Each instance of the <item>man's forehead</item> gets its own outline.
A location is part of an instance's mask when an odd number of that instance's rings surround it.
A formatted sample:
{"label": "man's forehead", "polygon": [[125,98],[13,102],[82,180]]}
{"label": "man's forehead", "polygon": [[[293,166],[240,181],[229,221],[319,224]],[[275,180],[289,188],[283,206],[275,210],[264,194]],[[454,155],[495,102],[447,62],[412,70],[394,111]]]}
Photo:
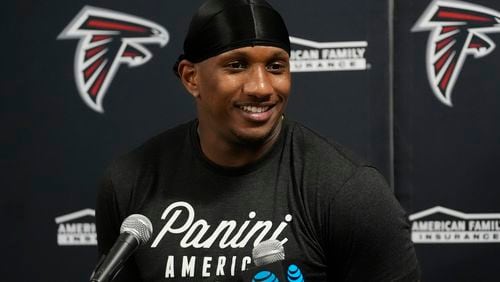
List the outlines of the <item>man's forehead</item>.
{"label": "man's forehead", "polygon": [[231,57],[265,57],[288,58],[288,52],[281,48],[272,46],[245,46],[247,47],[242,47],[230,50],[222,53],[218,55],[214,56],[214,58],[219,59],[223,59]]}

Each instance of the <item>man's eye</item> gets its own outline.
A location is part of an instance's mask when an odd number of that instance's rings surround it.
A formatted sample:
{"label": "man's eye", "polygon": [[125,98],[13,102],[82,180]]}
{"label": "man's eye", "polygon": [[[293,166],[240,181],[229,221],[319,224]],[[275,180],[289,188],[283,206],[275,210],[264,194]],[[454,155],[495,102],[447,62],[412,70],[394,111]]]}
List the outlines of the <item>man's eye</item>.
{"label": "man's eye", "polygon": [[267,68],[269,71],[278,72],[285,70],[286,66],[285,64],[277,62],[276,62],[268,65]]}
{"label": "man's eye", "polygon": [[236,61],[237,62],[232,62],[226,65],[230,68],[233,69],[243,69],[247,66],[242,62]]}

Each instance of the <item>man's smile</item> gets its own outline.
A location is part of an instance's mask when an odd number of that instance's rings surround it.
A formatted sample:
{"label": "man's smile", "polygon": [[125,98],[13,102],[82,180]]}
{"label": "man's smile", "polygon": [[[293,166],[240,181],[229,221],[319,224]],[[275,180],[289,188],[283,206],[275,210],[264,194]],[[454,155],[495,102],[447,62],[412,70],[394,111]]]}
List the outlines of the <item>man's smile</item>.
{"label": "man's smile", "polygon": [[240,106],[239,108],[246,112],[253,113],[260,113],[268,111],[271,108],[268,106],[263,106],[265,107],[257,106]]}
{"label": "man's smile", "polygon": [[260,122],[258,123],[267,122],[271,118],[275,110],[276,103],[249,103],[245,104],[239,104],[235,106],[241,111],[239,111],[243,116],[247,120],[253,122]]}

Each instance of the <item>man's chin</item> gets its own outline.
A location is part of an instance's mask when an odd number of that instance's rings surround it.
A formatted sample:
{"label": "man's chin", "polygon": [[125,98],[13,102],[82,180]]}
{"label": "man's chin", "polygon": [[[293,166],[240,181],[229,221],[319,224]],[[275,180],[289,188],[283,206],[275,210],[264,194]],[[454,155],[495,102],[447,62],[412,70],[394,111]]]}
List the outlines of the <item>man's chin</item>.
{"label": "man's chin", "polygon": [[245,135],[236,135],[237,138],[236,142],[241,146],[256,148],[260,147],[264,145],[268,139],[266,136]]}
{"label": "man's chin", "polygon": [[278,123],[270,128],[254,128],[246,130],[242,130],[239,132],[234,132],[236,137],[236,142],[241,145],[246,146],[257,148],[263,146],[268,143],[275,140],[279,134],[280,127]]}

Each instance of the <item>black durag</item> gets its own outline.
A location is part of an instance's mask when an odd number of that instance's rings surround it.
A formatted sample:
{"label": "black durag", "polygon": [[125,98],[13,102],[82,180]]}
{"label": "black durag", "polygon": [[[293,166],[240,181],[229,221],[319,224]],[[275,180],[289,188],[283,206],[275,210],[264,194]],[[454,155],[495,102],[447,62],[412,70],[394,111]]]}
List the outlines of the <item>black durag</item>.
{"label": "black durag", "polygon": [[178,76],[178,64],[181,60],[186,59],[193,63],[197,63],[209,58],[231,50],[243,47],[261,45],[278,47],[290,54],[290,46],[289,35],[285,24],[279,13],[268,3],[264,0],[207,0],[196,12],[191,21],[187,35],[184,42],[184,54],[179,57],[174,67],[174,73]]}

